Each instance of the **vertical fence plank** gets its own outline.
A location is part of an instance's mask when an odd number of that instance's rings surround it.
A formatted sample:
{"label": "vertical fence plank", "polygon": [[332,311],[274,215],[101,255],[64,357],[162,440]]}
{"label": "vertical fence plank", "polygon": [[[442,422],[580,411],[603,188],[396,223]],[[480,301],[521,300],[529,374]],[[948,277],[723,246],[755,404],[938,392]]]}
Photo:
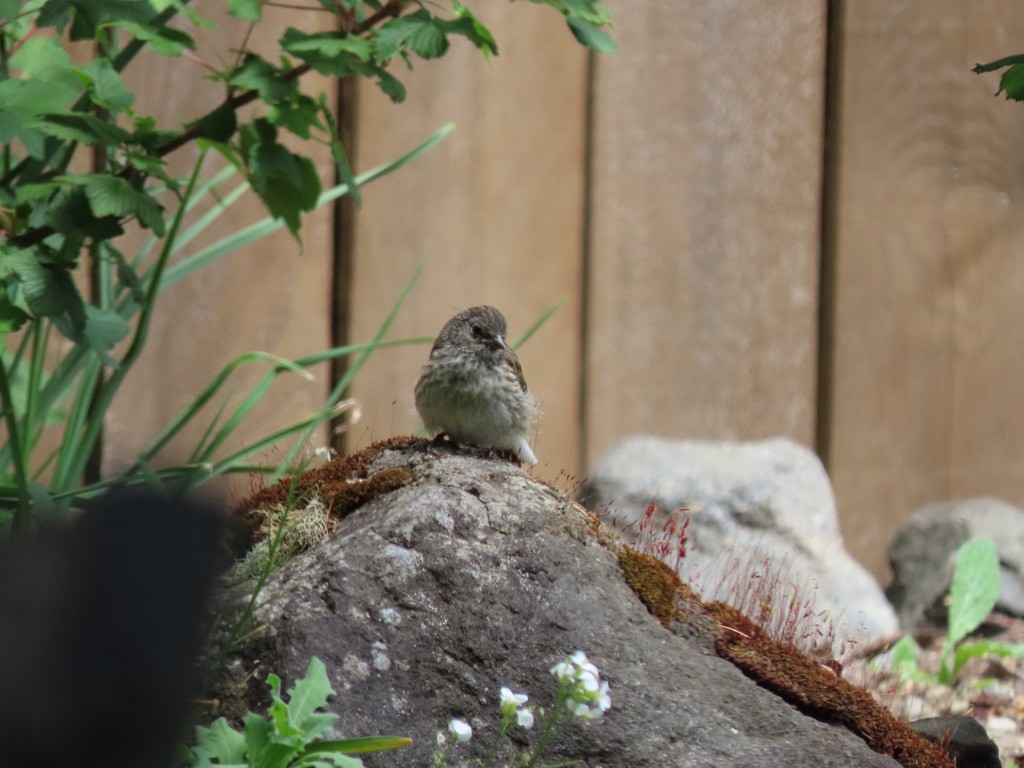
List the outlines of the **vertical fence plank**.
{"label": "vertical fence plank", "polygon": [[838,91],[834,216],[835,294],[828,460],[850,550],[880,576],[885,572],[884,550],[893,533],[917,507],[930,501],[984,493],[1024,504],[1024,405],[1020,382],[1024,380],[1024,156],[1024,107],[992,97],[999,78],[971,74],[972,65],[1024,50],[1024,20],[1018,3],[915,0],[898,4],[875,0],[845,3],[838,27],[843,54]]}
{"label": "vertical fence plank", "polygon": [[697,438],[753,438],[781,434],[809,443],[814,433],[820,195],[826,2],[805,0],[783,4],[705,3],[648,0],[610,3],[621,54],[596,60],[591,238],[588,296],[585,424],[588,461],[592,463],[617,440],[636,431]]}
{"label": "vertical fence plank", "polygon": [[[288,357],[302,356],[329,347],[329,275],[331,260],[331,211],[326,207],[304,218],[302,250],[285,230],[253,244],[169,289],[158,304],[145,352],[127,379],[108,421],[105,433],[105,473],[115,472],[128,462],[235,356],[257,349]],[[205,69],[184,57],[173,61],[153,56],[130,68],[127,79],[139,96],[138,111],[156,116],[161,125],[176,126],[215,107],[224,97],[224,87],[204,81]],[[245,442],[291,423],[319,408],[328,387],[325,365],[311,384],[289,375],[272,390],[223,451],[237,451]],[[222,3],[205,0],[194,4],[198,12],[217,21],[217,31],[198,32],[199,58],[220,64],[220,57],[231,57],[243,41],[248,26],[224,15]],[[266,8],[264,23],[257,25],[249,45],[268,56],[276,56],[275,40],[287,24],[313,32],[331,19],[327,14]],[[221,217],[195,249],[265,217],[263,206],[251,193]],[[269,368],[265,365],[241,371],[231,382],[232,407]],[[165,461],[182,461],[202,433],[200,424],[167,449]],[[333,168],[328,149],[308,144],[302,150],[314,157],[325,185],[333,183]],[[187,174],[198,155],[196,147],[185,147],[170,157],[176,173]],[[302,81],[311,89],[334,91],[330,82],[311,74]],[[206,410],[206,421],[213,417],[220,400]]]}
{"label": "vertical fence plank", "polygon": [[[395,70],[409,88],[408,102],[394,106],[367,84],[361,85],[356,133],[358,166],[363,170],[396,157],[451,121],[459,128],[429,154],[364,190],[364,205],[355,215],[351,341],[369,340],[418,264],[423,264],[423,275],[388,336],[392,338],[433,335],[455,311],[480,303],[494,304],[507,315],[513,340],[552,304],[566,298],[568,304],[519,351],[527,379],[544,410],[536,443],[541,473],[550,477],[578,463],[578,381],[586,59],[586,55],[551,8],[502,0],[484,0],[471,7],[497,38],[500,54],[489,63],[467,44],[458,40],[443,61],[416,63],[416,71]],[[411,392],[430,347],[379,351],[354,381],[353,393],[363,404],[363,420],[352,433],[350,447],[420,427]]]}

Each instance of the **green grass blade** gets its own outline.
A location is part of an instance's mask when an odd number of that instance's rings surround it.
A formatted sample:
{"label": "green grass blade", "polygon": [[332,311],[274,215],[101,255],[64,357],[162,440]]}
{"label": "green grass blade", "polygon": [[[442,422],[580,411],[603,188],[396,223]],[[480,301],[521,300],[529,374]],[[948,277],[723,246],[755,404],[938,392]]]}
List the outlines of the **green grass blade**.
{"label": "green grass blade", "polygon": [[[310,428],[314,429],[325,421],[343,413],[350,407],[347,403],[340,403],[325,414],[322,410],[314,413],[268,435],[217,461],[213,466],[214,473],[218,474],[234,470],[239,462],[271,447],[283,440],[294,436]],[[293,466],[294,460],[286,460],[280,464],[272,475],[271,482],[275,482],[286,473],[281,471],[281,467],[287,468]],[[300,440],[297,444],[300,451],[304,441]]]}
{"label": "green grass blade", "polygon": [[556,313],[567,303],[568,298],[562,298],[554,304],[540,316],[512,346],[513,349],[517,348],[523,344],[530,338]]}
{"label": "green grass blade", "polygon": [[405,286],[385,319],[378,329],[374,337],[336,384],[328,397],[324,408],[321,412],[322,418],[309,426],[303,436],[292,448],[285,457],[274,476],[275,480],[284,475],[295,462],[301,450],[318,427],[330,419],[329,411],[337,404],[345,390],[373,352],[384,345],[383,339],[422,273],[422,263],[417,266],[412,276]]}
{"label": "green grass blade", "polygon": [[[53,490],[58,492],[67,488],[67,484],[80,478],[90,454],[97,442],[103,426],[103,418],[126,375],[139,357],[145,344],[160,285],[161,276],[165,267],[185,213],[186,205],[197,183],[203,160],[202,154],[197,161],[183,195],[183,201],[164,240],[164,245],[152,273],[131,343],[117,366],[99,388],[99,393],[89,392],[84,399],[90,416],[83,421],[84,429],[77,437],[68,453],[68,461],[62,461],[64,454],[58,459],[58,481],[53,486]],[[87,394],[79,389],[79,397]]]}
{"label": "green grass blade", "polygon": [[221,389],[233,373],[243,365],[259,362],[270,362],[278,369],[290,371],[304,377],[308,377],[302,366],[283,358],[263,352],[252,352],[238,356],[222,369],[209,385],[204,388],[193,400],[140,454],[140,461],[144,462],[148,461],[188,425],[203,408]]}
{"label": "green grass blade", "polygon": [[306,755],[321,754],[327,752],[334,752],[349,755],[395,750],[403,748],[412,744],[413,740],[407,737],[387,736],[372,736],[368,737],[358,737],[336,740],[314,742],[306,746],[303,752],[303,759]]}
{"label": "green grass blade", "polygon": [[12,521],[12,529],[23,530],[28,527],[31,511],[31,501],[29,495],[29,483],[26,457],[23,451],[22,439],[9,384],[7,366],[0,360],[0,401],[3,407],[3,417],[7,430],[7,436],[11,449],[11,454],[17,491],[17,504]]}
{"label": "green grass blade", "polygon": [[[267,217],[201,250],[168,269],[164,275],[161,285],[161,290],[165,289],[198,270],[225,257],[252,242],[268,235],[284,226],[283,220]],[[449,124],[442,128],[424,142],[409,152],[393,161],[379,166],[358,176],[356,181],[360,187],[393,172],[429,150],[454,130],[454,125]],[[346,184],[340,184],[322,193],[316,204],[316,208],[342,197],[350,191]]]}

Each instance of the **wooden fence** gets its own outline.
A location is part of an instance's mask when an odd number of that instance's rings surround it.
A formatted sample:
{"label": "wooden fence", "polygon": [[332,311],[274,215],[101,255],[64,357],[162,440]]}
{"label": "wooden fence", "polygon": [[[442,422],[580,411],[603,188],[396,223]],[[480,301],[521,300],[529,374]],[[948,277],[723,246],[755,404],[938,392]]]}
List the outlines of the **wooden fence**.
{"label": "wooden fence", "polygon": [[[364,189],[364,205],[351,216],[321,210],[305,221],[303,252],[283,233],[176,287],[160,311],[149,350],[108,423],[105,466],[114,471],[231,357],[253,348],[298,357],[340,340],[368,341],[419,264],[424,273],[393,326],[390,338],[433,334],[456,309],[487,302],[505,311],[514,337],[556,301],[567,303],[520,351],[525,373],[545,411],[536,442],[541,477],[581,476],[620,438],[642,431],[677,437],[751,439],[784,434],[819,450],[833,479],[848,546],[871,570],[884,575],[884,546],[909,514],[928,501],[990,493],[1024,506],[1024,108],[992,97],[998,78],[971,74],[973,64],[1024,50],[1024,8],[1010,0],[792,0],[775,3],[608,0],[621,53],[593,58],[575,43],[553,10],[525,2],[478,0],[472,5],[496,35],[502,53],[489,64],[466,44],[403,75],[409,102],[396,107],[367,85],[345,90],[342,102],[359,170],[392,159],[450,121],[459,129],[417,162]],[[350,447],[417,428],[411,391],[428,349],[414,346],[381,352],[361,372],[353,389],[363,417],[347,438]],[[176,122],[214,107],[222,93],[201,81],[202,69],[184,60],[137,74],[144,110]],[[248,435],[262,433],[312,411],[330,384],[326,368],[312,384],[293,378],[277,387]],[[259,31],[268,46],[286,24],[312,30],[323,16],[278,8]],[[222,234],[261,216],[254,202],[220,221]],[[200,56],[242,39],[227,21]],[[332,178],[329,157],[320,154],[323,177]]]}

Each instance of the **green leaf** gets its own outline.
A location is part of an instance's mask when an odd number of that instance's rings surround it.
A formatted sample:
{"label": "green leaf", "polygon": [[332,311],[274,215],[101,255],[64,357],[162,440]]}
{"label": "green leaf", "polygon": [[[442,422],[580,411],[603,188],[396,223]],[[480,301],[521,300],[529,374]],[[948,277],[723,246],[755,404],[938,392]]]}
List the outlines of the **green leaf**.
{"label": "green leaf", "polygon": [[346,151],[340,140],[332,108],[322,93],[318,106],[328,126],[329,142],[340,180],[347,185],[355,203],[358,207],[363,203],[357,180],[348,158]]}
{"label": "green leaf", "polygon": [[288,713],[291,723],[308,734],[307,720],[317,709],[326,707],[328,698],[336,693],[330,684],[324,663],[318,657],[311,657],[305,676],[296,682],[289,691]]}
{"label": "green leaf", "polygon": [[916,681],[924,681],[929,679],[928,675],[919,669],[917,661],[920,649],[911,636],[904,636],[894,644],[890,651],[890,658],[893,669],[904,678]]}
{"label": "green leaf", "polygon": [[177,57],[185,50],[195,50],[196,46],[195,41],[186,33],[170,27],[162,26],[153,26],[128,22],[122,22],[117,25],[141,40],[146,41],[154,52],[164,56]]}
{"label": "green leaf", "polygon": [[1024,64],[1015,64],[1008,69],[1002,76],[1000,80],[999,90],[1006,94],[1006,98],[1019,101],[1024,101]]}
{"label": "green leaf", "polygon": [[268,110],[268,119],[276,125],[286,128],[293,133],[302,138],[307,139],[311,138],[311,127],[324,128],[319,118],[320,112],[316,101],[302,93],[293,101],[274,104]]}
{"label": "green leaf", "polygon": [[287,766],[290,759],[298,751],[295,747],[274,742],[275,736],[272,725],[269,721],[258,715],[250,712],[243,718],[244,728],[244,734],[249,764],[253,766],[280,767]]}
{"label": "green leaf", "polygon": [[60,45],[56,38],[49,36],[37,36],[26,39],[10,58],[10,67],[20,71],[29,78],[50,82],[61,80],[69,84],[74,83],[73,64],[70,56]]}
{"label": "green leaf", "polygon": [[94,39],[100,27],[111,24],[127,28],[131,25],[137,29],[144,29],[157,13],[150,4],[133,0],[69,0],[69,5],[73,8],[74,13],[69,34],[72,41]]}
{"label": "green leaf", "polygon": [[76,187],[63,191],[45,210],[44,223],[60,233],[81,238],[90,237],[97,241],[114,238],[123,232],[116,216],[96,218],[93,214],[83,189]]}
{"label": "green leaf", "polygon": [[46,134],[57,138],[77,141],[90,146],[98,143],[109,146],[124,144],[132,139],[132,135],[111,122],[97,118],[89,113],[60,113],[56,114],[46,114],[32,120],[31,125]]}
{"label": "green leaf", "polygon": [[74,88],[56,81],[42,85],[19,80],[0,81],[0,143],[8,143],[16,136],[23,138],[19,133],[35,117],[42,114],[67,112],[67,105],[81,93],[82,88]]}
{"label": "green leaf", "polygon": [[71,15],[72,5],[70,0],[47,0],[40,10],[36,20],[36,24],[38,28],[54,27],[62,34],[68,24],[71,20]]}
{"label": "green leaf", "polygon": [[90,79],[92,100],[97,104],[116,114],[130,107],[134,103],[135,97],[134,93],[128,89],[121,77],[114,69],[109,60],[101,58],[90,62],[80,70]]}
{"label": "green leaf", "polygon": [[618,51],[618,47],[611,35],[589,22],[578,17],[570,16],[567,20],[568,25],[575,38],[583,45],[599,53],[614,53]]}
{"label": "green leaf", "polygon": [[577,17],[598,26],[609,24],[611,20],[610,12],[600,3],[595,0],[557,0],[556,7],[568,16]]}
{"label": "green leaf", "polygon": [[58,181],[66,181],[83,187],[91,209],[96,217],[110,216],[121,217],[131,215],[137,216],[140,222],[159,236],[163,236],[165,229],[162,205],[149,195],[137,189],[124,179],[103,174],[82,174],[84,175],[58,177]]}
{"label": "green leaf", "polygon": [[237,116],[234,108],[229,103],[224,103],[194,123],[193,127],[201,131],[203,136],[220,143],[226,143],[234,136],[237,129]]}
{"label": "green leaf", "polygon": [[[297,155],[264,134],[248,153],[251,185],[266,205],[271,214],[283,220],[293,235],[297,237],[301,222],[301,213],[314,209],[321,188],[315,165],[308,158]],[[257,132],[261,130],[258,125],[262,121],[257,121]]]}
{"label": "green leaf", "polygon": [[64,314],[74,335],[81,332],[86,325],[85,305],[67,269],[57,268],[43,262],[35,252],[23,250],[0,255],[0,275],[15,276],[20,281],[28,307],[34,315],[54,317]]}
{"label": "green leaf", "polygon": [[253,54],[248,54],[242,64],[229,80],[230,84],[249,90],[256,91],[262,101],[271,104],[290,98],[297,92],[297,85],[293,80],[285,78],[283,72],[265,60]]}
{"label": "green leaf", "polygon": [[444,22],[445,29],[452,34],[459,34],[465,37],[486,55],[498,55],[498,46],[490,31],[460,2],[455,2],[455,12],[459,18],[456,20]]}
{"label": "green leaf", "polygon": [[30,319],[29,315],[20,308],[5,299],[0,303],[0,335],[4,335],[16,331],[20,328]]}
{"label": "green leaf", "polygon": [[336,57],[344,53],[352,54],[361,61],[368,61],[371,55],[371,48],[369,43],[360,37],[343,35],[333,32],[323,32],[308,34],[294,28],[289,27],[280,40],[280,44],[283,49],[303,60],[313,60]]}
{"label": "green leaf", "polygon": [[231,16],[245,21],[258,22],[261,18],[261,8],[264,0],[228,0],[229,6],[229,12]]}
{"label": "green leaf", "polygon": [[995,605],[1000,591],[1000,565],[992,539],[982,538],[969,541],[962,545],[956,554],[956,564],[951,587],[948,626],[948,640],[954,645],[980,626]]}
{"label": "green leaf", "polygon": [[395,103],[400,103],[404,101],[406,97],[406,90],[403,84],[395,77],[381,67],[376,67],[377,84],[384,93]]}
{"label": "green leaf", "polygon": [[439,27],[434,17],[425,8],[413,13],[390,20],[378,29],[371,38],[375,56],[380,62],[386,62],[408,49],[425,59],[437,58],[445,53],[449,45],[445,34]]}
{"label": "green leaf", "polygon": [[20,0],[0,0],[0,20],[11,21],[18,15],[20,3]]}
{"label": "green leaf", "polygon": [[[81,323],[73,313],[58,313],[53,316],[53,322],[63,335],[70,340],[86,344],[90,348],[100,353],[107,352],[128,335],[130,329],[126,320],[118,312],[101,310],[89,303],[83,303],[85,321]],[[104,353],[103,358],[106,364],[116,368],[117,362]]]}

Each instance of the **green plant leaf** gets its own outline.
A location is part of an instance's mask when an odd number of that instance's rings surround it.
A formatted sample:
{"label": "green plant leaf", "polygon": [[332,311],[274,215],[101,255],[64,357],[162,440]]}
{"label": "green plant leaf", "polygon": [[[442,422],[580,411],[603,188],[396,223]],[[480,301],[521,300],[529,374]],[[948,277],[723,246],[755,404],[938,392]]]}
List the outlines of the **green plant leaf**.
{"label": "green plant leaf", "polygon": [[272,139],[268,141],[265,135],[249,154],[250,182],[254,190],[264,202],[272,215],[283,220],[290,231],[296,238],[301,224],[301,214],[314,208],[321,189],[315,166],[310,159],[294,153]]}
{"label": "green plant leaf", "polygon": [[359,184],[349,161],[347,154],[339,136],[339,132],[334,117],[333,109],[327,101],[326,97],[322,96],[318,106],[327,124],[329,141],[332,154],[338,174],[342,183],[346,185],[356,205],[361,207],[362,199]]}
{"label": "green plant leaf", "polygon": [[583,45],[599,53],[614,53],[618,51],[618,47],[611,35],[589,22],[579,17],[571,16],[566,19],[574,38]]}
{"label": "green plant leaf", "polygon": [[115,70],[108,59],[99,58],[91,61],[79,70],[90,79],[90,89],[93,101],[98,105],[114,113],[119,113],[132,106],[135,100],[135,94],[126,86],[119,73]]}
{"label": "green plant leaf", "polygon": [[44,114],[32,121],[32,125],[44,133],[57,138],[80,142],[90,146],[97,143],[112,146],[128,142],[132,138],[131,134],[108,121],[100,119],[88,113]]}
{"label": "green plant leaf", "polygon": [[234,135],[237,129],[237,116],[234,108],[229,103],[224,103],[195,122],[192,126],[201,131],[202,135],[213,141],[224,143],[229,141]]}
{"label": "green plant leaf", "polygon": [[300,750],[292,744],[283,744],[278,742],[271,722],[250,711],[243,719],[244,729],[249,765],[255,768],[285,768],[293,756]]}
{"label": "green plant leaf", "polygon": [[305,676],[297,681],[289,691],[288,714],[292,724],[311,736],[308,720],[315,711],[326,706],[329,697],[335,694],[330,684],[324,663],[318,657],[311,657]]}
{"label": "green plant leaf", "polygon": [[0,0],[0,19],[7,21],[13,20],[19,12],[20,0]]}
{"label": "green plant leaf", "polygon": [[30,319],[28,314],[18,307],[10,303],[5,299],[0,304],[0,336],[5,335],[18,330]]}
{"label": "green plant leaf", "polygon": [[1000,569],[994,543],[991,539],[982,538],[969,541],[961,546],[956,555],[956,563],[951,587],[948,626],[948,639],[953,646],[981,625],[996,604],[1000,589]]}
{"label": "green plant leaf", "polygon": [[455,2],[455,11],[459,18],[451,21],[445,20],[440,22],[443,29],[448,33],[461,35],[470,41],[487,56],[499,54],[497,44],[490,31],[461,3]]}
{"label": "green plant leaf", "polygon": [[117,312],[108,310],[103,310],[91,304],[85,304],[85,311],[86,320],[84,330],[84,338],[92,349],[100,351],[107,351],[111,349],[119,342],[128,336],[130,328],[126,320]]}
{"label": "green plant leaf", "polygon": [[90,237],[98,241],[112,239],[123,232],[116,216],[96,218],[93,213],[84,191],[81,187],[72,187],[61,192],[45,210],[44,222],[58,232],[81,239]]}
{"label": "green plant leaf", "polygon": [[61,46],[58,39],[51,36],[35,36],[27,39],[10,57],[10,68],[21,71],[27,78],[49,82],[61,81],[69,85],[80,85],[75,78],[74,67],[71,57]]}
{"label": "green plant leaf", "polygon": [[261,20],[261,8],[264,0],[228,0],[229,8],[229,13],[236,18],[246,21],[257,22]]}
{"label": "green plant leaf", "polygon": [[131,215],[137,216],[140,222],[159,236],[163,236],[165,229],[162,205],[154,198],[144,192],[137,189],[127,181],[119,177],[102,174],[81,174],[83,175],[58,177],[57,181],[63,181],[82,187],[94,216],[101,218],[107,216],[119,217]]}
{"label": "green plant leaf", "polygon": [[200,726],[196,727],[196,743],[222,764],[245,764],[244,760],[246,745],[245,736],[229,726],[226,718],[220,717],[207,728]]}
{"label": "green plant leaf", "polygon": [[248,90],[256,91],[259,95],[260,99],[269,104],[273,104],[283,100],[291,99],[297,92],[297,85],[294,80],[285,78],[280,70],[262,58],[253,54],[247,54],[241,66],[237,69],[229,80],[230,84]]}
{"label": "green plant leaf", "polygon": [[999,90],[1005,93],[1007,99],[1020,101],[1024,100],[1024,64],[1015,64],[1007,69],[1003,74],[1000,80]]}
{"label": "green plant leaf", "polygon": [[904,678],[920,682],[932,679],[918,667],[918,659],[920,648],[911,636],[906,635],[894,644],[890,651],[890,658],[893,669]]}
{"label": "green plant leaf", "polygon": [[379,61],[386,62],[408,49],[425,59],[441,57],[448,49],[449,45],[446,35],[439,27],[435,18],[425,9],[390,20],[378,29],[372,36],[372,43],[375,58]]}
{"label": "green plant leaf", "polygon": [[151,49],[160,55],[172,57],[180,56],[184,50],[196,50],[195,41],[186,33],[171,27],[146,25],[129,22],[122,22],[117,25],[137,38],[148,43]]}
{"label": "green plant leaf", "polygon": [[64,270],[54,268],[40,260],[34,252],[25,250],[0,255],[0,273],[7,275],[15,275],[20,280],[28,307],[34,314],[44,316],[53,316],[64,313],[68,313],[77,320],[78,327],[83,328],[85,323],[84,303],[68,272]]}
{"label": "green plant leaf", "polygon": [[290,26],[279,41],[283,49],[303,60],[317,60],[336,57],[347,52],[362,61],[369,61],[371,54],[371,45],[365,40],[356,36],[350,36],[332,32],[322,32],[307,34]]}
{"label": "green plant leaf", "polygon": [[276,125],[283,127],[303,139],[309,139],[311,135],[311,128],[315,127],[321,129],[325,128],[319,119],[320,110],[316,101],[310,97],[300,94],[294,100],[287,102],[279,102],[271,106],[268,111],[268,119]]}

